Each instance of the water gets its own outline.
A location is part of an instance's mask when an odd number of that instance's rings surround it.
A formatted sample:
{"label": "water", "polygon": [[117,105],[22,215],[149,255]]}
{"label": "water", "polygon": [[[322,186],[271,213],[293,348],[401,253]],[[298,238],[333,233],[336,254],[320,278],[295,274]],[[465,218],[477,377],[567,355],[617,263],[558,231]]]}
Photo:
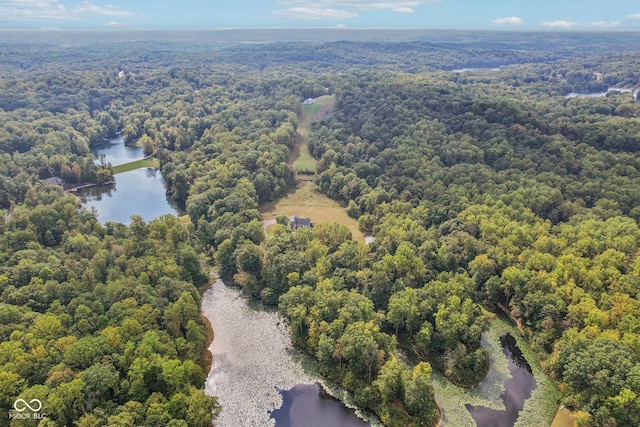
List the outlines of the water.
{"label": "water", "polygon": [[632,93],[632,89],[622,88],[610,88],[606,91],[596,92],[572,92],[566,95],[565,98],[569,98],[598,97],[602,97],[612,92],[628,93]]}
{"label": "water", "polygon": [[478,67],[474,68],[467,68],[455,69],[451,70],[451,72],[456,73],[461,73],[477,71],[498,71],[502,68],[500,67],[495,68],[483,67]]}
{"label": "water", "polygon": [[271,412],[271,416],[275,419],[275,427],[323,427],[327,426],[338,427],[363,427],[371,425],[354,415],[354,410],[346,407],[339,401],[328,395],[324,392],[318,383],[298,385],[289,390],[280,391],[284,401],[281,407]]}
{"label": "water", "polygon": [[99,163],[100,156],[104,156],[106,164],[110,162],[113,166],[143,158],[143,147],[125,145],[121,135],[111,139],[107,143],[97,146],[91,148],[91,152]]}
{"label": "water", "polygon": [[163,214],[177,214],[176,209],[167,202],[165,183],[160,172],[153,169],[142,168],[119,174],[115,176],[116,184],[80,189],[75,193],[85,206],[90,209],[95,208],[98,214],[98,220],[103,224],[110,221],[129,224],[131,215],[138,214],[147,222]]}
{"label": "water", "polygon": [[[139,215],[147,222],[163,214],[177,214],[177,210],[169,204],[166,195],[166,189],[164,179],[159,171],[152,169],[137,169],[131,171],[118,174],[114,177],[115,184],[78,189],[75,193],[84,205],[90,209],[95,208],[99,221],[103,224],[110,221],[128,224],[132,215]],[[109,140],[106,144],[91,149],[92,154],[96,157],[96,163],[103,157],[105,162],[114,165],[126,163],[143,158],[143,147],[125,146],[122,135]]]}
{"label": "water", "polygon": [[[214,339],[209,349],[212,353],[213,363],[205,384],[205,393],[218,397],[222,410],[215,422],[216,427],[269,426],[290,426],[301,427],[315,424],[299,424],[309,418],[323,426],[334,426],[334,420],[350,419],[352,423],[344,426],[364,426],[354,414],[349,412],[341,402],[321,397],[315,384],[319,379],[305,372],[298,361],[299,353],[293,349],[287,325],[276,312],[259,307],[251,307],[238,288],[228,287],[219,280],[203,294],[202,311],[211,323],[214,331]],[[313,416],[307,416],[307,411],[312,411]]]}
{"label": "water", "polygon": [[502,396],[506,410],[498,410],[481,406],[465,405],[468,410],[475,421],[478,427],[512,427],[518,418],[519,413],[524,406],[525,400],[529,398],[532,392],[536,387],[536,381],[532,373],[532,369],[517,346],[514,338],[509,333],[500,338],[504,354],[508,357],[509,370],[512,376],[505,384],[505,391]]}

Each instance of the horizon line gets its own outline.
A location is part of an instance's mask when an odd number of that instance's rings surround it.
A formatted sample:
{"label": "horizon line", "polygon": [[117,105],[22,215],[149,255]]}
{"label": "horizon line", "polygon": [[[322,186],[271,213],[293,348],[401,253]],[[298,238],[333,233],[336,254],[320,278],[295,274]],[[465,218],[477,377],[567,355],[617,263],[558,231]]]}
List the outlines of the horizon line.
{"label": "horizon line", "polygon": [[287,27],[276,26],[272,27],[229,27],[207,28],[190,28],[186,29],[168,28],[104,28],[82,29],[57,28],[53,27],[45,28],[0,28],[0,32],[107,32],[111,33],[124,32],[156,32],[160,31],[175,32],[203,32],[226,31],[252,31],[269,30],[273,31],[284,30],[297,30],[301,31],[310,30],[367,31],[446,31],[469,32],[514,33],[626,33],[640,33],[640,29],[636,30],[628,29],[562,29],[554,28],[548,29],[544,28],[526,29],[501,29],[497,28],[487,29],[479,29],[435,28],[413,27],[355,27],[351,26],[340,27],[334,26],[328,27],[324,26],[312,27]]}

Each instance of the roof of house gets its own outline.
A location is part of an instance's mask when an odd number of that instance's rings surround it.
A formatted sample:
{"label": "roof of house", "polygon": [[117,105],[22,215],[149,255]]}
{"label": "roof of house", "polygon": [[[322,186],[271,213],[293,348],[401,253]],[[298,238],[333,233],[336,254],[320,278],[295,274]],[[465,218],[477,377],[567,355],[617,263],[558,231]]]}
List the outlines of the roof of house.
{"label": "roof of house", "polygon": [[46,184],[63,186],[65,183],[65,181],[61,178],[57,176],[53,176],[55,177],[52,177],[40,180],[42,183]]}
{"label": "roof of house", "polygon": [[305,226],[310,227],[312,223],[310,218],[303,218],[296,216],[298,215],[293,215],[292,219],[291,220],[291,224],[295,226]]}

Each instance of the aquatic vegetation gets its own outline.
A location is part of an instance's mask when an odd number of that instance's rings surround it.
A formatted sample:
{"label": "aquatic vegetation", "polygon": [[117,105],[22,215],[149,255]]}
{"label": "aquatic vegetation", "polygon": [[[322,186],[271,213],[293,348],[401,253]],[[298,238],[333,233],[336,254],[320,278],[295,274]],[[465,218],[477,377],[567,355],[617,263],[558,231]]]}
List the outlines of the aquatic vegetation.
{"label": "aquatic vegetation", "polygon": [[514,427],[523,427],[549,425],[555,414],[560,394],[551,381],[542,370],[534,354],[525,341],[519,334],[515,327],[500,319],[490,320],[490,328],[483,336],[483,346],[490,352],[491,368],[485,380],[473,388],[467,389],[454,385],[439,374],[434,371],[433,378],[433,384],[437,401],[443,412],[443,425],[461,427],[477,425],[464,405],[484,406],[498,410],[505,410],[502,394],[505,390],[505,382],[511,378],[508,366],[508,361],[502,350],[500,337],[508,333],[515,337],[517,344],[531,368],[537,384],[531,395],[525,402]]}
{"label": "aquatic vegetation", "polygon": [[[214,340],[209,348],[213,356],[213,364],[205,385],[205,393],[218,396],[222,410],[216,421],[218,427],[235,427],[240,419],[244,420],[244,425],[268,426],[275,424],[268,413],[281,406],[283,401],[279,390],[289,389],[299,384],[321,383],[329,394],[346,402],[347,407],[355,407],[346,391],[323,381],[317,370],[315,361],[292,346],[288,325],[275,311],[266,309],[258,304],[250,304],[248,299],[243,296],[240,289],[226,286],[219,279],[203,296],[202,311],[210,321],[214,330]],[[356,410],[356,414],[366,419],[366,415]]]}

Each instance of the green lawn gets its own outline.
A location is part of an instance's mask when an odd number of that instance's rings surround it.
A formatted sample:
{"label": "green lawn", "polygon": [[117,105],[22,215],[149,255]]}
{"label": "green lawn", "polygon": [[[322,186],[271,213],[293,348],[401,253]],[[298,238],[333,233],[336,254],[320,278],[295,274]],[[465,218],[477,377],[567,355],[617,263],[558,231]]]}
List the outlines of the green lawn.
{"label": "green lawn", "polygon": [[159,161],[155,158],[150,158],[146,159],[142,159],[122,164],[113,167],[113,173],[117,174],[141,168],[159,168]]}
{"label": "green lawn", "polygon": [[276,203],[269,203],[262,205],[260,209],[263,219],[268,220],[275,219],[275,215],[283,213],[290,217],[295,214],[302,217],[309,217],[315,223],[327,223],[334,222],[346,225],[351,231],[353,240],[360,241],[364,241],[364,235],[359,231],[357,221],[346,214],[345,210],[334,201],[328,198],[317,191],[314,184],[309,182],[300,182],[294,192],[289,194]]}
{"label": "green lawn", "polygon": [[297,130],[298,136],[296,143],[296,147],[292,153],[292,160],[291,165],[296,172],[315,172],[316,165],[316,161],[311,155],[308,148],[308,136],[310,132],[312,123],[320,119],[335,106],[335,98],[331,95],[327,95],[317,98],[315,104],[306,105],[302,105],[300,119]]}
{"label": "green lawn", "polygon": [[315,173],[317,160],[311,156],[308,147],[309,146],[305,143],[300,145],[298,153],[298,156],[295,160],[293,165],[296,172],[306,172]]}

